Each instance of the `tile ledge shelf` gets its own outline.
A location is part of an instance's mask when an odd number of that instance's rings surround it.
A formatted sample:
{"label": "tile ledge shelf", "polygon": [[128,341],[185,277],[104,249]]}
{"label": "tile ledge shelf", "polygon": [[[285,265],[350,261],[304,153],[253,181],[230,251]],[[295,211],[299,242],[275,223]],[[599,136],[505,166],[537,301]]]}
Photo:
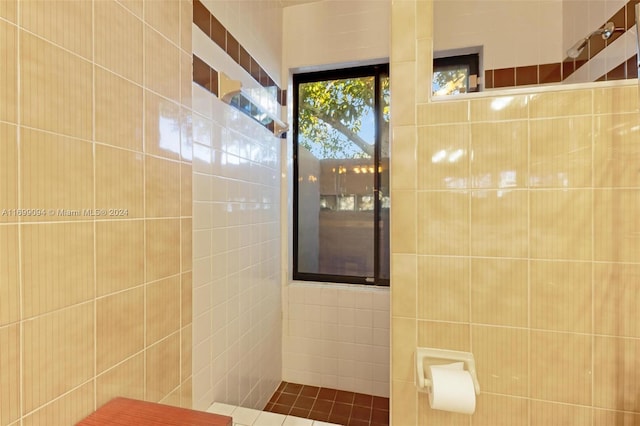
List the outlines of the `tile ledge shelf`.
{"label": "tile ledge shelf", "polygon": [[628,87],[640,84],[640,79],[631,79],[580,83],[558,84],[554,84],[542,86],[538,85],[499,89],[490,89],[480,92],[468,93],[435,97],[429,94],[429,101],[425,103],[437,103],[473,99],[491,98],[505,96],[536,94],[551,92],[569,91],[578,90],[606,88],[619,87]]}
{"label": "tile ledge shelf", "polygon": [[360,291],[371,291],[390,292],[390,286],[378,286],[370,284],[361,284],[339,283],[315,281],[308,281],[290,280],[287,284],[287,286],[292,287],[312,287],[316,288],[320,286],[322,287],[329,288],[345,290]]}

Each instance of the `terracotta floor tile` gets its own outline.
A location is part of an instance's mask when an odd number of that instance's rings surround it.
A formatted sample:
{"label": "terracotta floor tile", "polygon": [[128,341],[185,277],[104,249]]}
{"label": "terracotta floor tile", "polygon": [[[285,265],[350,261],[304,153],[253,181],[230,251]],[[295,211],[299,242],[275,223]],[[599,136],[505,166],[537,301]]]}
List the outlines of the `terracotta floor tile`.
{"label": "terracotta floor tile", "polygon": [[274,413],[288,415],[291,409],[291,407],[286,405],[276,404],[274,404],[270,411]]}
{"label": "terracotta floor tile", "polygon": [[372,403],[372,407],[375,409],[382,409],[389,410],[389,399],[387,398],[380,397],[374,396],[373,399]]}
{"label": "terracotta floor tile", "polygon": [[330,413],[333,406],[333,401],[321,400],[316,400],[313,406],[311,411],[314,411],[326,413]]}
{"label": "terracotta floor tile", "polygon": [[303,385],[291,383],[287,383],[284,388],[282,392],[284,393],[295,394],[295,395],[299,394],[302,389]]}
{"label": "terracotta floor tile", "polygon": [[339,402],[336,401],[333,406],[331,413],[332,415],[336,414],[335,415],[343,417],[350,417],[352,408],[352,404],[348,404]]}
{"label": "terracotta floor tile", "polygon": [[300,395],[308,397],[315,398],[317,397],[320,390],[320,388],[319,387],[311,386],[304,385],[300,393]]}
{"label": "terracotta floor tile", "polygon": [[281,393],[282,392],[275,392],[272,396],[270,400],[269,399],[269,403],[273,404],[276,403],[277,399],[280,397]]}
{"label": "terracotta floor tile", "polygon": [[303,418],[308,418],[310,413],[310,409],[306,409],[295,406],[291,408],[289,415],[290,415]]}
{"label": "terracotta floor tile", "polygon": [[355,406],[372,407],[373,400],[373,396],[364,394],[356,393],[354,397],[354,399],[353,403]]}
{"label": "terracotta floor tile", "polygon": [[330,414],[329,417],[329,422],[338,424],[343,425],[347,424],[349,420],[349,416],[341,416],[337,414]]}
{"label": "terracotta floor tile", "polygon": [[317,398],[321,400],[331,400],[331,401],[335,400],[336,395],[337,391],[333,389],[324,388],[320,388]]}
{"label": "terracotta floor tile", "polygon": [[298,397],[297,394],[282,393],[279,397],[276,402],[276,404],[282,405],[293,406],[295,402]]}
{"label": "terracotta floor tile", "polygon": [[355,418],[361,420],[365,420],[369,421],[371,418],[371,411],[372,411],[370,407],[354,406],[353,407],[351,413],[351,418]]}
{"label": "terracotta floor tile", "polygon": [[375,410],[372,410],[371,422],[374,423],[381,423],[386,421],[387,425],[389,422],[389,411],[383,410],[379,410],[373,409]]}
{"label": "terracotta floor tile", "polygon": [[341,402],[351,404],[353,404],[355,393],[353,392],[341,391],[337,391],[337,393],[335,399],[336,402]]}
{"label": "terracotta floor tile", "polygon": [[326,422],[329,420],[329,413],[325,413],[316,411],[311,411],[308,417],[310,419]]}
{"label": "terracotta floor tile", "polygon": [[293,405],[296,408],[301,408],[309,410],[312,408],[316,400],[315,398],[303,396],[301,395],[297,397],[297,398]]}
{"label": "terracotta floor tile", "polygon": [[389,399],[370,395],[326,388],[282,382],[265,408],[268,411],[321,421],[335,423],[346,426],[389,426]]}

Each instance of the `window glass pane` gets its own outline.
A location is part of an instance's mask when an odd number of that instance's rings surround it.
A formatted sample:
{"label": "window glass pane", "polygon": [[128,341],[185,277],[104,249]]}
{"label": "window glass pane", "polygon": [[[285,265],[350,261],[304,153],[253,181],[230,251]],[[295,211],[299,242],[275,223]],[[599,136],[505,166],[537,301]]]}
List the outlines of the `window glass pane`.
{"label": "window glass pane", "polygon": [[433,92],[434,96],[450,95],[454,94],[467,93],[468,91],[469,66],[450,66],[437,69],[439,70],[434,70],[433,79]]}
{"label": "window glass pane", "polygon": [[297,219],[298,233],[297,271],[301,273],[367,277],[374,277],[374,212],[372,206],[375,184],[375,144],[376,132],[375,101],[375,77],[367,76],[300,83],[298,87],[298,215]]}
{"label": "window glass pane", "polygon": [[379,267],[378,278],[384,280],[390,280],[390,242],[389,238],[390,220],[390,197],[389,174],[389,140],[390,102],[389,79],[388,75],[382,75],[380,81],[380,122],[380,158],[378,166],[379,176],[379,225],[378,256]]}
{"label": "window glass pane", "polygon": [[480,53],[471,53],[452,56],[437,57],[433,62],[433,70],[432,93],[435,96],[441,96],[458,94],[462,93],[475,92],[479,90],[478,79],[480,72]]}

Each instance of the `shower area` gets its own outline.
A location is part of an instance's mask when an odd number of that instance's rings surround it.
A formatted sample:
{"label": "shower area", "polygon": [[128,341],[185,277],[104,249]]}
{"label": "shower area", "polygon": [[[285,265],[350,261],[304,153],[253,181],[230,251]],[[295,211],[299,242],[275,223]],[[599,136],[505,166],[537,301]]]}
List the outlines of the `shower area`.
{"label": "shower area", "polygon": [[[385,417],[388,419],[390,303],[389,287],[304,283],[290,283],[290,165],[291,139],[282,137],[221,99],[223,73],[249,91],[254,90],[276,100],[275,110],[287,118],[292,104],[288,72],[280,69],[306,69],[309,65],[353,61],[388,56],[388,34],[366,26],[365,21],[388,22],[388,3],[376,2],[365,11],[356,1],[335,6],[327,2],[304,2],[284,9],[276,2],[260,2],[259,8],[249,2],[194,1],[193,26],[194,81],[192,85],[193,178],[193,407],[205,411],[214,402],[263,410],[282,382],[298,384],[384,398],[387,402]],[[363,44],[356,39],[342,44],[342,51],[336,51],[321,40],[328,28],[357,31],[370,45],[368,52],[359,51]],[[253,24],[236,20],[237,16],[247,17]],[[304,39],[294,35],[306,34]]]}
{"label": "shower area", "polygon": [[[436,29],[443,24],[432,1],[371,2],[363,9],[360,2],[302,2],[280,9],[265,1],[254,11],[244,2],[201,1],[214,18],[208,17],[210,35],[199,30],[194,6],[193,52],[206,63],[252,71],[254,61],[272,82],[283,116],[291,117],[290,70],[312,71],[325,64],[354,64],[389,56],[392,93],[391,144],[391,288],[387,289],[290,282],[291,185],[290,140],[276,138],[197,84],[193,84],[193,270],[193,408],[205,409],[215,400],[262,410],[281,381],[331,387],[390,398],[390,420],[395,425],[549,425],[626,425],[640,420],[636,397],[640,381],[633,364],[640,354],[637,306],[640,293],[640,238],[637,162],[640,158],[638,82],[619,78],[618,64],[624,64],[624,77],[632,77],[634,59],[627,46],[636,34],[627,27],[627,3],[615,4],[624,10],[624,24],[614,18],[614,29],[624,25],[626,32],[612,35],[603,44],[613,57],[608,63],[591,46],[602,34],[595,34],[585,46],[578,43],[565,75],[563,59],[572,45],[603,26],[616,11],[602,3],[602,19],[590,15],[589,29],[557,27],[566,44],[540,37],[529,50],[538,56],[525,64],[500,62],[513,57],[516,46],[502,46],[492,59],[485,50],[485,89],[490,76],[494,89],[518,88],[436,101],[429,96]],[[473,417],[431,410],[425,395],[416,392],[413,353],[420,346],[473,352],[482,390]],[[537,79],[552,64],[562,71],[545,86],[522,88],[517,75],[523,67],[535,66]],[[219,23],[239,62],[227,66],[227,52],[210,48]],[[561,12],[564,2],[542,2],[532,9],[541,25],[548,12]],[[362,329],[366,340],[338,332],[344,326]],[[543,44],[552,44],[557,57],[547,59]],[[597,80],[602,74],[604,82],[569,86],[560,84]],[[497,78],[512,72],[512,85]],[[496,8],[506,2],[486,2]],[[207,73],[211,86],[215,69]]]}

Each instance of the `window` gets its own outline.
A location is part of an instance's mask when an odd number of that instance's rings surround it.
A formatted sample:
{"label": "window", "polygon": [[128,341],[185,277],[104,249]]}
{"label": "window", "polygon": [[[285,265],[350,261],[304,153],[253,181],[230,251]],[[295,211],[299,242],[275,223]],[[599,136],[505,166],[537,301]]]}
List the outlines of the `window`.
{"label": "window", "polygon": [[434,59],[433,66],[433,95],[438,96],[472,92],[478,91],[479,58],[479,54],[475,53],[466,55],[453,56]]}
{"label": "window", "polygon": [[300,280],[383,285],[389,285],[389,121],[389,87],[388,64],[322,72],[298,74],[293,76],[294,108],[293,136],[294,140],[293,279]]}

